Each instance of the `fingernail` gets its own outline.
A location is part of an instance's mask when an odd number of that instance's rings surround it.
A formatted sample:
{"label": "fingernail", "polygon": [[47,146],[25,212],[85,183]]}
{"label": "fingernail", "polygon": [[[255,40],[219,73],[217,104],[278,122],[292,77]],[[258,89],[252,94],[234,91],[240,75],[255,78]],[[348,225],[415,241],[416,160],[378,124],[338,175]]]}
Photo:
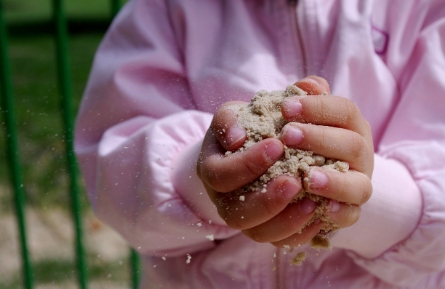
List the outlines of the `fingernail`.
{"label": "fingernail", "polygon": [[290,100],[285,100],[283,104],[283,109],[286,116],[287,117],[296,117],[300,115],[302,110],[302,105],[300,101],[293,99],[292,100],[288,99]]}
{"label": "fingernail", "polygon": [[300,203],[300,209],[303,213],[308,214],[312,213],[315,209],[317,207],[317,203],[307,198],[304,198]]}
{"label": "fingernail", "polygon": [[302,141],[304,137],[302,131],[298,128],[292,125],[288,125],[284,127],[283,134],[283,139],[284,143],[288,146],[294,146],[299,145]]}
{"label": "fingernail", "polygon": [[331,200],[330,202],[329,211],[332,212],[337,212],[339,211],[341,206],[340,205],[337,201]]}
{"label": "fingernail", "polygon": [[284,198],[289,199],[290,199],[295,196],[299,192],[301,188],[299,184],[295,181],[288,180],[282,185],[281,189],[281,193]]}
{"label": "fingernail", "polygon": [[272,142],[266,146],[265,150],[266,154],[270,160],[276,160],[280,158],[283,152],[283,146],[275,142]]}
{"label": "fingernail", "polygon": [[230,128],[226,135],[226,141],[229,146],[230,146],[238,142],[246,136],[246,134],[245,130],[235,126],[235,127]]}
{"label": "fingernail", "polygon": [[310,189],[324,189],[326,186],[328,182],[328,177],[323,173],[315,169],[312,169],[310,173]]}

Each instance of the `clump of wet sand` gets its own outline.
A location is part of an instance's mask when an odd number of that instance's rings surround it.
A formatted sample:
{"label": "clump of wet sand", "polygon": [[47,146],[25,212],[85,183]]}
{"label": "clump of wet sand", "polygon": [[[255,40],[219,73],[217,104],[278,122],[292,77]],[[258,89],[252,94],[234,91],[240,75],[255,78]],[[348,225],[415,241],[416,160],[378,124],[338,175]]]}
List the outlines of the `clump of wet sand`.
{"label": "clump of wet sand", "polygon": [[[257,92],[248,105],[238,104],[232,106],[231,108],[236,114],[239,126],[244,128],[247,133],[247,139],[242,147],[236,151],[242,151],[247,149],[263,139],[270,138],[279,138],[283,127],[287,122],[283,117],[281,111],[281,104],[287,97],[308,95],[306,92],[294,85],[290,85],[284,90],[278,90],[269,92],[264,90]],[[316,166],[339,171],[344,172],[348,171],[349,165],[344,162],[318,155],[311,151],[307,151],[285,147],[283,157],[270,167],[267,172],[258,179],[241,189],[238,193],[242,196],[246,193],[253,191],[266,192],[267,183],[274,178],[281,175],[287,175],[299,177],[306,188],[310,180],[306,176],[312,166]],[[323,226],[320,232],[312,239],[310,243],[313,248],[330,248],[330,244],[326,234],[330,232],[339,229],[339,226],[332,221],[326,214],[329,204],[329,199],[308,192],[303,188],[293,200],[295,202],[306,197],[317,203],[317,207],[313,216],[306,225],[306,227],[317,219],[323,220]],[[298,266],[306,257],[299,253],[297,260],[293,263]],[[228,155],[234,152],[227,152]]]}

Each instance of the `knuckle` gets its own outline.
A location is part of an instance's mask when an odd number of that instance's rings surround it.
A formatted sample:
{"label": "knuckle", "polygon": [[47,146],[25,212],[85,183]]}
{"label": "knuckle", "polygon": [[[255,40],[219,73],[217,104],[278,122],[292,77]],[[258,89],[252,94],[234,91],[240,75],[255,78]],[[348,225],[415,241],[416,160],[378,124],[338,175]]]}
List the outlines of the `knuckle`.
{"label": "knuckle", "polygon": [[341,201],[345,201],[351,198],[351,193],[347,184],[346,186],[344,185],[348,182],[344,182],[337,190],[334,196],[335,199]]}
{"label": "knuckle", "polygon": [[343,204],[341,210],[338,214],[333,216],[333,221],[343,228],[348,227],[356,223],[360,217],[361,211],[360,207],[356,205],[350,204]]}
{"label": "knuckle", "polygon": [[319,131],[319,135],[317,139],[317,145],[319,150],[323,150],[327,148],[328,148],[328,142],[326,132],[327,127],[319,127],[320,133]]}
{"label": "knuckle", "polygon": [[352,123],[354,123],[358,115],[360,115],[360,111],[357,105],[351,101],[350,100],[346,100],[344,104],[344,108],[346,113],[345,115],[347,124]]}
{"label": "knuckle", "polygon": [[363,204],[367,202],[370,198],[372,194],[372,190],[373,190],[371,181],[366,177],[366,179],[364,183],[364,187],[362,197],[361,203],[359,204]]}
{"label": "knuckle", "polygon": [[208,185],[212,188],[218,191],[222,188],[222,184],[221,180],[218,176],[218,174],[215,169],[211,167],[210,161],[207,160],[202,163],[201,170],[201,176]]}
{"label": "knuckle", "polygon": [[367,150],[365,141],[362,136],[356,133],[355,132],[350,140],[350,154],[354,160],[359,160],[363,159],[363,155],[365,154]]}
{"label": "knuckle", "polygon": [[285,218],[280,218],[282,225],[280,225],[287,229],[285,230],[296,232],[296,231],[300,231],[302,229],[301,226],[301,222],[295,220],[297,219],[289,217],[283,217]]}
{"label": "knuckle", "polygon": [[259,243],[264,243],[268,241],[266,238],[266,237],[263,232],[255,227],[243,231],[244,234],[251,239]]}
{"label": "knuckle", "polygon": [[347,220],[346,222],[347,226],[350,226],[356,223],[359,219],[361,214],[361,210],[359,206],[349,205],[349,214],[347,214]]}
{"label": "knuckle", "polygon": [[269,218],[269,219],[277,215],[283,208],[282,198],[278,197],[281,194],[273,193],[272,194],[272,190],[280,190],[274,186],[268,188],[268,193],[257,193],[263,196],[264,196],[261,201],[261,205],[263,209],[263,214]]}
{"label": "knuckle", "polygon": [[244,228],[240,221],[234,218],[228,218],[228,217],[225,219],[223,219],[230,228],[237,230],[242,230]]}
{"label": "knuckle", "polygon": [[208,180],[207,182],[211,188],[219,192],[229,192],[230,190],[227,186],[225,182],[223,182],[220,178],[213,176],[208,176]]}
{"label": "knuckle", "polygon": [[325,119],[326,117],[326,106],[323,100],[322,99],[316,98],[311,98],[309,99],[313,101],[313,106],[315,109],[315,111],[320,112],[319,117],[320,115],[321,119]]}
{"label": "knuckle", "polygon": [[263,164],[264,160],[263,160],[260,162],[259,162],[255,160],[251,157],[248,157],[244,159],[243,158],[242,163],[243,167],[246,172],[250,177],[255,178],[259,176],[265,172],[265,169]]}
{"label": "knuckle", "polygon": [[233,214],[226,208],[218,208],[218,213],[220,216],[226,223],[229,227],[233,229],[240,230],[244,229],[243,223],[240,221],[243,221],[239,218],[238,218]]}
{"label": "knuckle", "polygon": [[276,203],[270,199],[268,199],[263,202],[263,205],[265,213],[268,217],[272,217],[276,215]]}
{"label": "knuckle", "polygon": [[209,187],[217,191],[222,192],[229,192],[233,190],[232,186],[232,182],[226,182],[227,176],[231,174],[227,170],[221,171],[220,167],[216,166],[211,159],[207,159],[201,163],[200,168],[200,172],[201,180],[206,183]]}
{"label": "knuckle", "polygon": [[301,122],[306,123],[306,122],[311,123],[316,123],[320,122],[323,118],[324,110],[323,112],[324,105],[322,101],[317,97],[307,97],[303,98],[299,98],[301,99],[299,100],[303,107],[301,114]]}

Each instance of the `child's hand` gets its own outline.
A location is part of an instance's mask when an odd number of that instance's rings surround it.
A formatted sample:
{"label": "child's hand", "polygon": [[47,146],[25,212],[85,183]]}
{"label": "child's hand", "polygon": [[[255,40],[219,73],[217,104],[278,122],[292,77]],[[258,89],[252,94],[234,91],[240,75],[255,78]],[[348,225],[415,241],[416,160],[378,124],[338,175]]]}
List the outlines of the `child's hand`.
{"label": "child's hand", "polygon": [[[244,130],[236,126],[236,120],[232,110],[228,107],[235,103],[226,103],[216,111],[211,127],[204,138],[200,158],[197,165],[197,172],[205,187],[212,202],[216,205],[219,214],[230,227],[241,230],[249,237],[258,242],[277,242],[293,235],[302,229],[313,213],[316,204],[306,198],[298,203],[289,204],[302,188],[301,182],[296,178],[288,176],[281,176],[269,182],[266,193],[258,192],[247,192],[243,195],[244,199],[232,192],[241,188],[260,177],[276,161],[283,155],[283,145],[280,140],[271,138],[263,140],[245,151],[232,154],[225,157],[224,153],[228,150],[232,151],[241,147],[246,139],[246,134]],[[297,237],[300,244],[308,241],[319,231],[321,224],[314,224]]]}
{"label": "child's hand", "polygon": [[[241,230],[249,237],[258,242],[270,242],[277,246],[289,245],[296,246],[306,243],[318,233],[323,224],[316,222],[305,228],[304,227],[313,214],[316,204],[307,198],[296,203],[288,204],[297,195],[302,186],[299,179],[288,176],[279,176],[268,184],[266,193],[256,192],[246,192],[242,198],[232,192],[243,187],[256,179],[266,172],[269,167],[283,155],[283,144],[277,139],[265,139],[242,153],[237,153],[224,157],[225,150],[233,151],[241,147],[246,139],[245,131],[237,126],[235,117],[232,110],[227,108],[234,103],[227,103],[216,112],[211,127],[208,131],[203,143],[200,158],[197,165],[197,172],[205,186],[210,198],[216,206],[220,215],[230,227]],[[370,181],[361,187],[361,200],[357,200],[356,193],[348,193],[351,191],[355,192],[357,172],[350,172],[351,177],[330,177],[334,174],[329,171],[327,189],[317,190],[309,189],[317,194],[326,193],[328,197],[353,204],[353,207],[342,203],[332,202],[332,209],[340,208],[337,212],[331,212],[332,218],[342,226],[349,226],[358,219],[360,211],[358,206],[368,199],[370,194]],[[290,120],[301,117],[303,121],[317,123],[306,116],[310,114],[307,110],[300,116],[296,116],[292,107],[299,107],[298,100],[294,100],[283,105],[284,114]],[[309,79],[298,83],[298,86],[312,94],[320,94],[319,87]],[[296,138],[291,133],[292,129],[289,124],[283,135],[282,140],[289,146],[294,146]],[[313,145],[306,136],[301,144],[307,145],[305,148],[324,154],[315,147],[308,147]],[[328,151],[328,156],[347,161],[350,159],[339,156],[330,156],[336,151],[332,149]],[[342,182],[343,186],[338,191],[334,189],[336,182]],[[350,182],[351,190],[345,188]],[[350,168],[357,170],[355,163]],[[317,174],[312,173],[312,181]],[[342,130],[343,135],[350,136],[346,133]],[[368,169],[372,171],[372,165]]]}
{"label": "child's hand", "polygon": [[329,87],[326,81],[319,77],[311,76],[296,83],[299,87],[318,95],[309,97],[295,97],[287,99],[282,106],[282,112],[285,119],[289,122],[282,131],[281,139],[287,147],[313,151],[317,154],[349,163],[350,170],[345,173],[313,166],[307,176],[309,181],[304,183],[305,189],[311,193],[332,199],[328,216],[341,227],[346,227],[355,223],[360,215],[360,206],[370,198],[372,192],[371,177],[373,171],[374,155],[372,135],[369,123],[364,119],[356,105],[349,100],[341,97],[320,94],[329,94]]}

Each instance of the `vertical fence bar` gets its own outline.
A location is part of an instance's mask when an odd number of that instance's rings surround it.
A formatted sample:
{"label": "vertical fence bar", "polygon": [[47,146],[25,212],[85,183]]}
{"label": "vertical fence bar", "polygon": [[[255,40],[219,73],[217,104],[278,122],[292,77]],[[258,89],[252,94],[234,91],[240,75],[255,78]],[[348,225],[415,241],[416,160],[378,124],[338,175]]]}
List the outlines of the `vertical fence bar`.
{"label": "vertical fence bar", "polygon": [[111,13],[112,18],[118,13],[121,8],[122,5],[121,0],[111,0]]}
{"label": "vertical fence bar", "polygon": [[130,259],[131,277],[131,281],[132,289],[137,289],[140,281],[140,259],[138,253],[133,249],[131,249],[130,254]]}
{"label": "vertical fence bar", "polygon": [[19,232],[20,246],[22,257],[23,280],[25,288],[29,289],[33,288],[33,275],[27,243],[25,219],[24,206],[25,208],[25,194],[21,177],[17,140],[16,125],[15,110],[13,101],[13,97],[11,75],[11,68],[8,55],[8,42],[6,25],[3,14],[3,1],[0,0],[0,45],[1,85],[3,114],[4,118],[8,163],[10,171],[12,184],[14,195],[15,210],[17,218]]}
{"label": "vertical fence bar", "polygon": [[67,24],[62,0],[53,0],[53,15],[56,28],[56,36],[55,34],[57,57],[57,74],[60,90],[64,129],[64,135],[66,147],[66,154],[68,167],[67,168],[70,178],[70,190],[72,210],[75,230],[75,243],[76,259],[79,287],[83,289],[87,289],[87,270],[85,252],[83,241],[82,211],[79,193],[79,187],[77,183],[78,175],[76,159],[74,153],[73,140],[74,118],[72,101],[73,101],[71,81],[68,51],[68,39]]}

